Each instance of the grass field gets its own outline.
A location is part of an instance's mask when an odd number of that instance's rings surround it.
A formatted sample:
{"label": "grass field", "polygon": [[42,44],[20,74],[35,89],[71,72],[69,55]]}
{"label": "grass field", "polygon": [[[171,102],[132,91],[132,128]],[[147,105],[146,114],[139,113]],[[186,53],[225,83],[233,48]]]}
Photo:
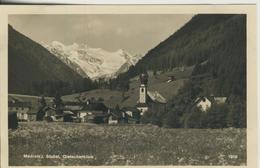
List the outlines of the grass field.
{"label": "grass field", "polygon": [[[95,125],[80,123],[56,123],[32,122],[30,123],[20,123],[18,130],[9,130],[9,164],[13,166],[34,165],[127,165],[246,165],[246,129],[171,129],[161,128],[150,125],[119,125],[115,126]],[[38,155],[42,155],[44,158],[24,158],[23,154]],[[69,158],[63,158],[62,155],[83,156],[87,156],[87,158]],[[53,159],[45,158],[45,154],[54,155],[58,155],[60,158]]]}
{"label": "grass field", "polygon": [[[79,94],[79,93],[68,95],[63,96],[62,99],[65,101],[77,101],[76,97],[80,95],[90,99],[92,97],[98,98],[101,97],[104,99],[104,102],[108,107],[113,108],[118,104],[121,107],[134,107],[137,103],[138,98],[139,94],[139,88],[140,84],[139,77],[138,75],[130,80],[130,85],[129,89],[125,94],[124,99],[122,96],[122,92],[113,90],[105,89],[98,89],[85,92]],[[180,71],[178,67],[170,71],[166,72],[160,72],[155,76],[154,76],[152,71],[148,71],[149,75],[148,90],[151,91],[157,91],[168,100],[172,99],[178,92],[178,90],[182,87],[184,83],[190,76],[194,67],[190,66],[191,67],[186,67],[185,71]],[[170,75],[174,75],[176,79],[175,81],[167,83],[168,77],[168,76],[172,76]]]}

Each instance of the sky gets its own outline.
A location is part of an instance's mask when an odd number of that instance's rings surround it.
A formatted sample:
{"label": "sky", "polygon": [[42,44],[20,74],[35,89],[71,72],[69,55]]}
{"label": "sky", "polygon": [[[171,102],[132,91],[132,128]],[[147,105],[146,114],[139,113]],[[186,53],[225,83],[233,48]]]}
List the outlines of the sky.
{"label": "sky", "polygon": [[119,49],[123,49],[133,54],[144,54],[151,49],[166,39],[191,19],[193,15],[169,14],[99,14],[73,15],[9,15],[9,24],[13,26],[13,28],[35,41],[39,43],[45,43],[49,44],[53,41],[58,41],[66,45],[70,45],[74,43],[80,44],[83,43],[93,48],[102,48],[109,51],[115,51]]}

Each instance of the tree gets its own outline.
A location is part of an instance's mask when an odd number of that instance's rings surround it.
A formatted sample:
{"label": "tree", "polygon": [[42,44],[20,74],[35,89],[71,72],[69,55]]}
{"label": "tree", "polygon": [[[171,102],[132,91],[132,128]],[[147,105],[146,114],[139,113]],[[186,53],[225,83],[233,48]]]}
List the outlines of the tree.
{"label": "tree", "polygon": [[228,127],[245,128],[246,128],[246,106],[245,101],[243,101],[240,97],[232,95],[230,98],[229,113],[228,111],[227,119],[227,123]]}
{"label": "tree", "polygon": [[95,97],[91,97],[90,99],[90,103],[93,103],[91,104],[96,103],[96,101]]}
{"label": "tree", "polygon": [[45,97],[43,96],[42,96],[40,102],[41,109],[42,108],[46,107],[47,104],[46,103]]}
{"label": "tree", "polygon": [[141,122],[144,123],[150,123],[155,125],[162,126],[163,124],[164,114],[159,111],[154,111],[156,110],[147,109],[149,110],[145,112],[141,119]]}
{"label": "tree", "polygon": [[44,96],[42,96],[40,102],[39,100],[40,104],[38,111],[36,115],[36,120],[38,121],[42,121],[45,115],[45,111],[46,109],[45,108],[47,104],[46,103]]}
{"label": "tree", "polygon": [[228,106],[226,104],[222,104],[218,105],[216,104],[212,106],[209,111],[207,115],[207,127],[212,128],[223,128],[227,127],[226,117],[227,117],[228,110]]}
{"label": "tree", "polygon": [[104,98],[100,97],[98,98],[98,102],[103,102],[104,100]]}
{"label": "tree", "polygon": [[188,128],[202,128],[203,126],[202,120],[203,121],[202,115],[203,117],[203,112],[201,111],[196,107],[195,107],[190,114],[188,119],[187,124]]}
{"label": "tree", "polygon": [[157,77],[157,70],[155,68],[153,71],[153,75],[156,79]]}
{"label": "tree", "polygon": [[178,115],[178,109],[174,108],[172,109],[168,112],[166,114],[163,121],[163,126],[166,127],[175,128],[179,128],[180,126],[180,119]]}
{"label": "tree", "polygon": [[130,88],[129,81],[125,81],[121,83],[123,84],[121,86],[122,90],[122,98],[124,101],[125,97],[125,94],[129,89]]}
{"label": "tree", "polygon": [[61,114],[63,114],[63,103],[59,92],[57,92],[54,98],[54,103],[56,111],[56,113],[60,115]]}
{"label": "tree", "polygon": [[116,106],[115,105],[114,114],[118,116],[119,117],[121,117],[121,110],[118,104]]}

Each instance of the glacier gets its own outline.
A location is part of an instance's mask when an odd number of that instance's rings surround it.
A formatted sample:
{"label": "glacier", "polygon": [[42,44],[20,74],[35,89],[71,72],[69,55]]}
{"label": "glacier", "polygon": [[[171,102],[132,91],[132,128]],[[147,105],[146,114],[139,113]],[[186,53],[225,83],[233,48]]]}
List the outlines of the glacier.
{"label": "glacier", "polygon": [[92,48],[86,44],[80,44],[74,43],[70,45],[64,45],[62,42],[54,41],[49,44],[43,43],[40,44],[43,46],[50,52],[75,71],[79,73],[83,77],[88,77],[94,80],[101,78],[109,79],[110,78],[114,78],[121,73],[126,72],[130,66],[135,65],[143,56],[139,54],[133,55],[123,49],[119,49],[113,52],[108,51],[101,48]]}

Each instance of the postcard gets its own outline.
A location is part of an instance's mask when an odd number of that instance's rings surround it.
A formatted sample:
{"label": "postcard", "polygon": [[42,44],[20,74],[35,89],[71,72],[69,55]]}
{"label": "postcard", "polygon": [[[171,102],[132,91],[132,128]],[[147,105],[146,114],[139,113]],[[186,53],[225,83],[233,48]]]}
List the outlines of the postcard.
{"label": "postcard", "polygon": [[1,105],[1,167],[26,166],[30,167],[53,166],[170,166],[203,166],[212,167],[225,166],[256,167],[256,16],[256,5],[100,5],[60,6],[10,6],[0,6],[0,13]]}

